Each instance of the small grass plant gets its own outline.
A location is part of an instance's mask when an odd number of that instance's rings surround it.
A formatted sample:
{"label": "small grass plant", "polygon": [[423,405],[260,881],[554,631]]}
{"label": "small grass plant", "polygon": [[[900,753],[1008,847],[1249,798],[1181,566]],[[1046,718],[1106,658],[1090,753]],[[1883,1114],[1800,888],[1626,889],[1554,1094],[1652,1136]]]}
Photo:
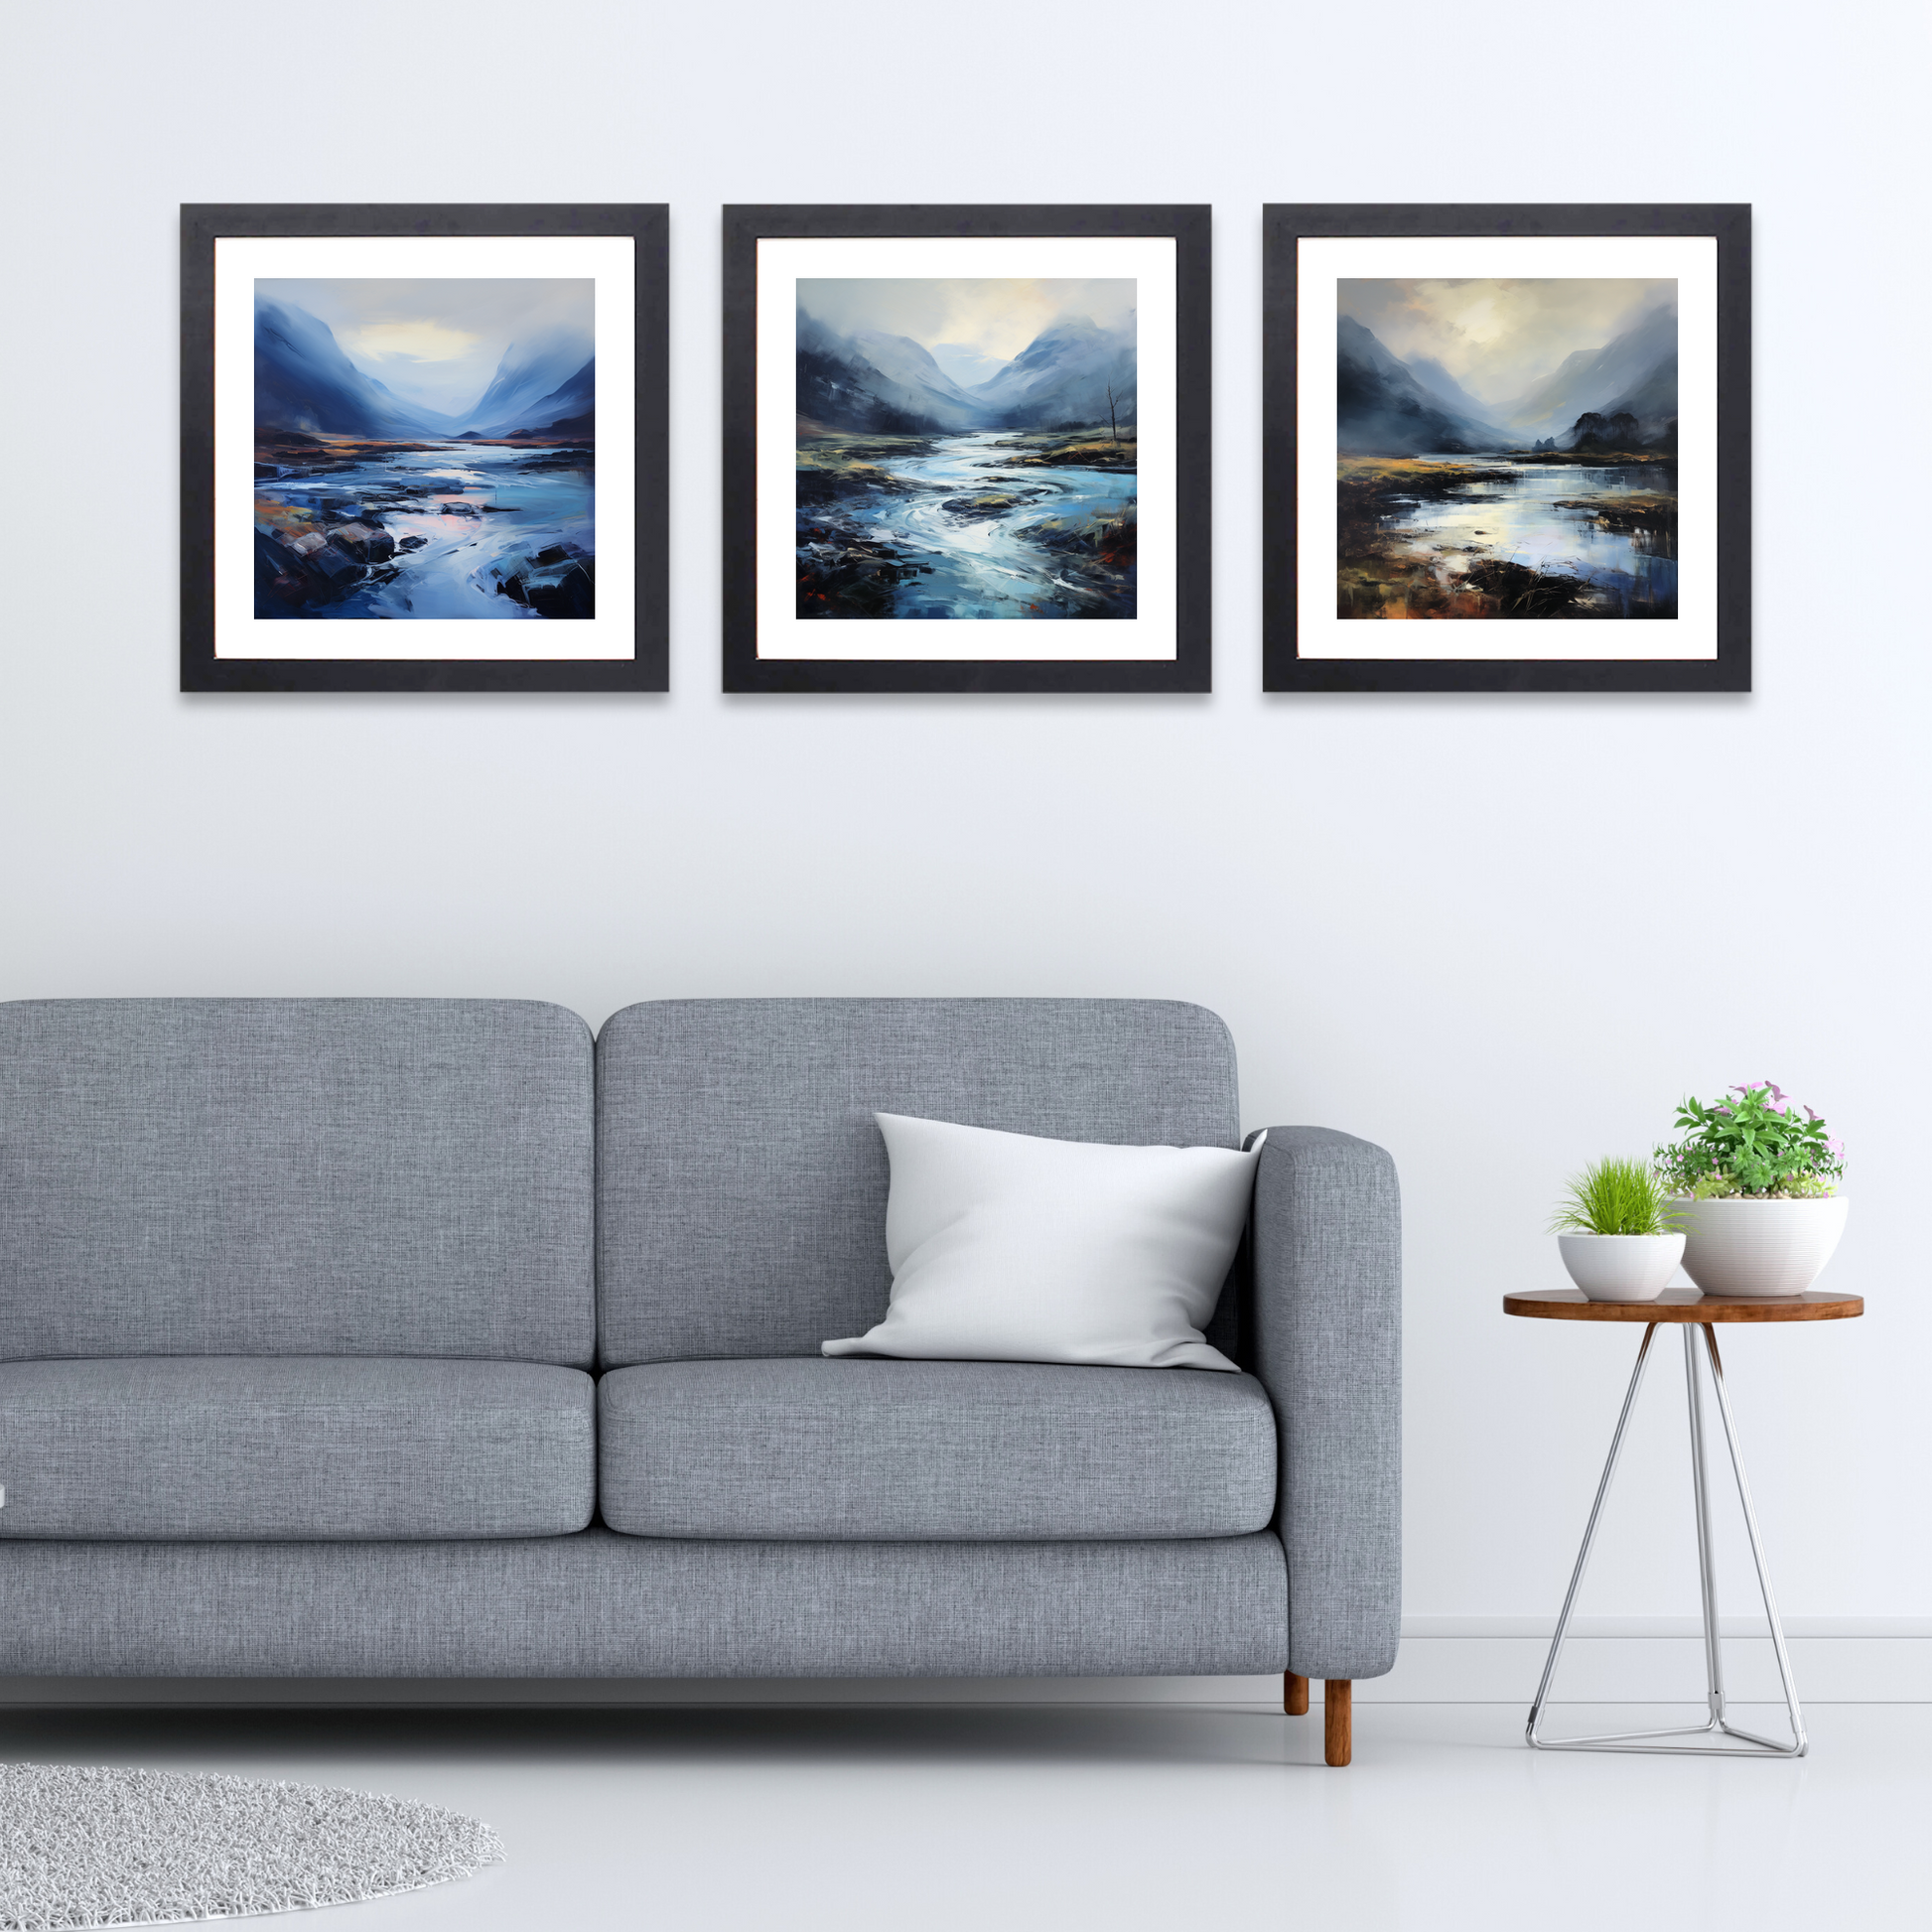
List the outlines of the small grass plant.
{"label": "small grass plant", "polygon": [[1682,1231],[1680,1217],[1670,1208],[1664,1179],[1648,1161],[1605,1156],[1569,1179],[1567,1194],[1552,1217],[1550,1232],[1603,1235],[1668,1236]]}

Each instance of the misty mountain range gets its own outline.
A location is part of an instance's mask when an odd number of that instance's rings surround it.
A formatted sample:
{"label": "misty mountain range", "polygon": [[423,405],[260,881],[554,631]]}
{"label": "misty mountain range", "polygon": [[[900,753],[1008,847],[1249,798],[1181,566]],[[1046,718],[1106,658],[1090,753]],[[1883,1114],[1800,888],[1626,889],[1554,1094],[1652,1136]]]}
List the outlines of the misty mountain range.
{"label": "misty mountain range", "polygon": [[[1399,359],[1365,327],[1345,315],[1337,320],[1337,441],[1342,452],[1373,455],[1453,454],[1520,449],[1532,444],[1562,450],[1587,446],[1618,418],[1634,425],[1634,442],[1645,448],[1674,448],[1677,411],[1677,315],[1672,308],[1651,311],[1600,348],[1578,350],[1525,394],[1503,404],[1483,404],[1464,391],[1439,362],[1425,356]],[[1628,447],[1630,433],[1619,421],[1620,440]]]}
{"label": "misty mountain range", "polygon": [[297,307],[258,298],[255,311],[255,420],[257,428],[403,440],[420,436],[488,438],[530,431],[590,435],[595,408],[595,363],[584,338],[571,331],[554,331],[506,349],[491,382],[472,410],[456,417],[405,401],[349,360],[328,326]]}
{"label": "misty mountain range", "polygon": [[801,309],[797,316],[796,413],[831,429],[869,433],[923,434],[1014,428],[1055,428],[1108,422],[1110,385],[1113,411],[1122,426],[1136,422],[1137,356],[1134,330],[1107,330],[1085,317],[1064,318],[1037,336],[1022,353],[983,381],[965,386],[944,371],[928,350],[910,338],[864,330],[841,336]]}

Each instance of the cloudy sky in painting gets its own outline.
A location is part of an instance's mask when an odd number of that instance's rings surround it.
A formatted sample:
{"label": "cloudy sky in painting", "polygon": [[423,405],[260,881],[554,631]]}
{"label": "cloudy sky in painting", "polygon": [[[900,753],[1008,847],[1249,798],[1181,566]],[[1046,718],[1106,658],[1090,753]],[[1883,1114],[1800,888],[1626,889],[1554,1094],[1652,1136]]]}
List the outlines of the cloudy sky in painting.
{"label": "cloudy sky in painting", "polygon": [[864,330],[908,337],[931,350],[956,381],[982,381],[1022,351],[1044,330],[1064,316],[1086,316],[1102,327],[1121,327],[1137,306],[1137,283],[1134,279],[905,278],[800,278],[796,284],[797,306],[842,335]]}
{"label": "cloudy sky in painting", "polygon": [[588,278],[256,279],[257,296],[302,309],[328,326],[351,362],[402,398],[447,414],[464,414],[483,397],[508,345],[563,336],[581,337],[586,360],[592,352],[594,281]]}
{"label": "cloudy sky in painting", "polygon": [[1675,280],[1564,278],[1559,279],[1378,280],[1343,279],[1338,282],[1339,311],[1367,327],[1398,357],[1427,356],[1439,361],[1472,396],[1497,405],[1518,398],[1558,367],[1574,350],[1598,348],[1654,309],[1676,306]]}

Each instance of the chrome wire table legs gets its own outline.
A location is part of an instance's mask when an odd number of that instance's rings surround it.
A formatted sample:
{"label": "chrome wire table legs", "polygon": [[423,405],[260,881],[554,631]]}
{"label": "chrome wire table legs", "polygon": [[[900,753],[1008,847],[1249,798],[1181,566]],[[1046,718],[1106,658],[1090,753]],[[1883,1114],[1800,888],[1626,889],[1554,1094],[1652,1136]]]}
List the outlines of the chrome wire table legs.
{"label": "chrome wire table legs", "polygon": [[[1703,1725],[1570,1738],[1540,1736],[1539,1726],[1615,1471],[1626,1431],[1659,1323],[1647,1323],[1527,1726],[1526,1737],[1531,1747],[1548,1750],[1659,1751],[1670,1754],[1800,1757],[1807,1752],[1807,1739],[1712,1324],[1684,1323],[1684,1341],[1708,1691],[1708,1717]],[[1792,1738],[1784,1744],[1736,1727],[1725,1716],[1712,1541],[1712,1527],[1699,1357],[1700,1339],[1716,1396],[1785,1698]],[[1716,1737],[1735,1738],[1736,1743],[1662,1743],[1658,1739]]]}

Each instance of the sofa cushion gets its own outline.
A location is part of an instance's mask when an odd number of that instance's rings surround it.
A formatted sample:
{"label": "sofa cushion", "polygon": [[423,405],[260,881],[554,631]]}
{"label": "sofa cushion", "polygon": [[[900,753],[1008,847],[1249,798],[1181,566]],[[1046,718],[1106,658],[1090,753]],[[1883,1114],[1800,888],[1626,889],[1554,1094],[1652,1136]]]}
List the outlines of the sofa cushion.
{"label": "sofa cushion", "polygon": [[[1166,1001],[987,1000],[741,1000],[657,1002],[625,1008],[606,1022],[597,1039],[599,1361],[607,1367],[672,1359],[813,1355],[825,1337],[859,1334],[885,1317],[892,1281],[884,1233],[890,1169],[875,1110],[1070,1141],[1235,1147],[1240,1137],[1233,1046],[1223,1022],[1200,1007]],[[1233,1340],[1224,1319],[1208,1336],[1226,1350]]]}
{"label": "sofa cushion", "polygon": [[583,1020],[562,1008],[518,1000],[37,1000],[0,1005],[0,1347],[8,1357],[256,1354],[469,1356],[589,1366],[593,1356],[591,1038]]}
{"label": "sofa cushion", "polygon": [[212,1356],[0,1363],[0,1537],[144,1539],[388,1539],[549,1536],[581,1531],[592,1518],[595,1470],[593,1383],[583,1371],[550,1365],[432,1359]]}
{"label": "sofa cushion", "polygon": [[1236,1536],[1266,1527],[1275,1503],[1276,1426],[1267,1395],[1253,1377],[1215,1372],[1005,1363],[791,1358],[655,1364],[608,1372],[599,1383],[599,1501],[606,1526],[625,1534],[662,1537],[892,1540],[1112,1539]]}

